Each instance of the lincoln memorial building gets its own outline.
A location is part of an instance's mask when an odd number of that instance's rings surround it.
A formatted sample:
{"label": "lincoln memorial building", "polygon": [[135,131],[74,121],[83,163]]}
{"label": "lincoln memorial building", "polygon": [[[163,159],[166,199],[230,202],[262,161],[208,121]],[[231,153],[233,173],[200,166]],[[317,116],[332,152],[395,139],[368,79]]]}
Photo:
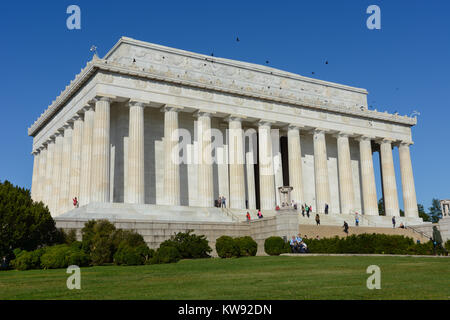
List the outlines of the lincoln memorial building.
{"label": "lincoln memorial building", "polygon": [[[410,153],[412,142],[411,128],[416,124],[416,118],[367,109],[367,90],[310,78],[265,66],[204,55],[122,37],[103,59],[95,55],[27,130],[33,138],[33,155],[32,198],[47,205],[52,215],[60,225],[93,218],[105,218],[137,223],[166,221],[160,228],[167,228],[167,221],[210,224],[211,228],[221,223],[231,230],[233,224],[238,228],[248,210],[254,218],[258,208],[269,221],[295,202],[299,209],[295,214],[296,228],[305,220],[299,213],[302,204],[312,205],[313,214],[319,213],[323,222],[337,225],[359,213],[363,225],[391,226],[392,215],[409,224],[420,224]],[[393,156],[398,151],[401,181],[396,178]],[[292,187],[287,202],[278,189],[284,186]],[[226,208],[214,207],[219,195],[226,198]],[[375,172],[380,171],[382,191],[377,194]],[[385,216],[379,215],[378,200],[383,196]],[[380,167],[374,167],[373,152],[380,156]],[[400,218],[399,203],[402,199],[405,216]],[[287,216],[293,217],[293,210],[285,210]],[[76,196],[80,205],[74,207],[73,200]],[[401,198],[397,188],[401,182]]]}

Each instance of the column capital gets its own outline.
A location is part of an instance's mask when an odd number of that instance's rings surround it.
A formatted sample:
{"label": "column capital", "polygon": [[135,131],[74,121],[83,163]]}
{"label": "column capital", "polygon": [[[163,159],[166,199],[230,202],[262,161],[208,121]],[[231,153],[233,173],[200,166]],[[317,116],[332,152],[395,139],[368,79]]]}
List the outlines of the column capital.
{"label": "column capital", "polygon": [[285,125],[285,130],[289,131],[290,130],[294,130],[299,131],[306,128],[305,127],[304,125],[293,124],[291,123],[286,126]]}
{"label": "column capital", "polygon": [[401,147],[409,147],[415,143],[413,141],[405,140],[400,140],[396,142],[396,146]]}
{"label": "column capital", "polygon": [[198,118],[201,117],[207,117],[211,118],[212,115],[216,113],[212,111],[208,111],[199,109],[195,112],[194,113],[194,117]]}
{"label": "column capital", "polygon": [[163,112],[179,112],[183,110],[184,108],[184,107],[172,105],[171,104],[167,104],[162,107],[161,107],[160,111]]}
{"label": "column capital", "polygon": [[134,106],[139,107],[145,107],[147,104],[148,106],[148,102],[143,100],[137,99],[131,99],[128,102],[128,104],[130,107]]}
{"label": "column capital", "polygon": [[375,139],[375,142],[381,145],[382,144],[389,144],[393,145],[396,141],[395,139],[389,138],[377,138],[379,139]]}
{"label": "column capital", "polygon": [[60,128],[54,133],[55,139],[60,136],[63,136],[64,128]]}
{"label": "column capital", "polygon": [[102,93],[97,93],[93,100],[97,100],[94,102],[101,101],[111,102],[113,101],[117,98],[116,96]]}
{"label": "column capital", "polygon": [[82,114],[86,113],[87,111],[94,110],[94,107],[95,103],[94,99],[92,100],[91,100],[82,107],[78,112]]}
{"label": "column capital", "polygon": [[64,131],[64,132],[69,129],[72,129],[72,126],[73,122],[71,122],[70,120],[64,124],[62,128]]}
{"label": "column capital", "polygon": [[53,139],[49,139],[45,142],[48,148],[49,145],[56,143],[55,142]]}
{"label": "column capital", "polygon": [[361,135],[357,135],[356,137],[355,135],[355,140],[360,141],[358,142],[365,141],[371,141],[376,139],[372,136]]}
{"label": "column capital", "polygon": [[77,121],[78,120],[82,119],[82,115],[78,113],[76,113],[69,121],[73,123]]}
{"label": "column capital", "polygon": [[258,127],[262,127],[266,126],[270,127],[276,123],[276,121],[268,120],[265,119],[261,119],[257,121]]}
{"label": "column capital", "polygon": [[225,121],[228,122],[232,122],[236,121],[241,122],[248,117],[244,116],[243,116],[232,114],[231,114],[225,118]]}
{"label": "column capital", "polygon": [[348,138],[352,136],[353,136],[353,134],[348,132],[337,132],[332,135],[332,136],[336,138]]}
{"label": "column capital", "polygon": [[322,135],[322,134],[325,135],[325,134],[331,132],[327,129],[321,128],[315,128],[311,130],[314,136],[319,134]]}

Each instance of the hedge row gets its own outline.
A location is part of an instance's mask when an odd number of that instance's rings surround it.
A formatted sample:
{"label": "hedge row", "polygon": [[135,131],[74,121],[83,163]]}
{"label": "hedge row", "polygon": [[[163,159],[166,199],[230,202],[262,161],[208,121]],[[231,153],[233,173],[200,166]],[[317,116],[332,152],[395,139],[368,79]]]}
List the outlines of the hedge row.
{"label": "hedge row", "polygon": [[266,239],[264,245],[265,252],[269,255],[279,255],[283,253],[290,253],[291,251],[289,244],[289,243],[284,241],[281,237],[274,236]]}
{"label": "hedge row", "polygon": [[191,234],[192,229],[185,233],[178,233],[168,240],[164,241],[156,251],[148,247],[141,235],[133,231],[118,229],[111,223],[105,220],[92,221],[87,222],[82,230],[82,241],[76,241],[76,235],[74,231],[65,234],[66,244],[44,247],[30,252],[18,249],[14,250],[15,258],[11,263],[12,267],[18,270],[36,269],[65,268],[71,265],[85,266],[110,264],[123,265],[135,265],[169,263],[176,262],[183,258],[207,258],[212,250],[209,246],[206,237]]}
{"label": "hedge row", "polygon": [[251,237],[247,236],[242,237],[234,238],[227,236],[220,236],[216,241],[216,250],[219,257],[224,258],[238,257],[247,256],[255,256],[257,251],[257,244]]}
{"label": "hedge row", "polygon": [[[445,249],[441,246],[437,246],[435,250],[432,242],[430,241],[426,243],[415,243],[413,239],[411,238],[400,235],[391,235],[377,234],[367,234],[353,235],[343,238],[336,237],[319,239],[306,239],[302,240],[308,245],[309,252],[314,253],[348,253],[371,254],[392,254],[415,255],[432,255],[436,253],[439,254],[445,254]],[[450,247],[450,240],[445,245]]]}
{"label": "hedge row", "polygon": [[16,257],[11,263],[12,267],[18,270],[38,269],[40,268],[44,269],[65,268],[71,265],[88,266],[90,262],[89,254],[88,255],[76,245],[69,246],[65,244],[50,246],[38,249],[34,251],[29,251],[17,249],[13,251]]}

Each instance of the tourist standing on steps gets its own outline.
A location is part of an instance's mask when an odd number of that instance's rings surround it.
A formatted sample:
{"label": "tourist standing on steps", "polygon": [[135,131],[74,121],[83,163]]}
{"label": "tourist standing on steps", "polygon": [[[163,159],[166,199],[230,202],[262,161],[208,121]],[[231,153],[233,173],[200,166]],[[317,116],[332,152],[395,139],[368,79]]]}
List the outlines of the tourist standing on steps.
{"label": "tourist standing on steps", "polygon": [[356,212],[355,217],[355,225],[358,226],[359,226],[359,217],[358,212]]}
{"label": "tourist standing on steps", "polygon": [[393,228],[395,228],[396,220],[395,221],[395,216],[393,216],[392,219]]}
{"label": "tourist standing on steps", "polygon": [[344,231],[348,236],[348,229],[349,229],[348,225],[346,221],[344,221],[344,226],[343,224]]}
{"label": "tourist standing on steps", "polygon": [[222,205],[225,209],[226,207],[226,199],[223,195],[222,197]]}
{"label": "tourist standing on steps", "polygon": [[325,214],[328,214],[328,209],[329,207],[327,203],[325,205]]}
{"label": "tourist standing on steps", "polygon": [[73,205],[76,209],[77,208],[79,207],[79,203],[77,197],[73,198]]}
{"label": "tourist standing on steps", "polygon": [[316,214],[315,219],[317,226],[320,225],[320,218],[319,214]]}
{"label": "tourist standing on steps", "polygon": [[250,222],[251,218],[249,212],[247,211],[246,217],[248,222],[249,220]]}
{"label": "tourist standing on steps", "polygon": [[301,212],[302,212],[302,216],[305,217],[305,207],[306,206],[302,205]]}
{"label": "tourist standing on steps", "polygon": [[219,197],[216,201],[215,199],[216,207],[221,208],[221,196],[219,196]]}

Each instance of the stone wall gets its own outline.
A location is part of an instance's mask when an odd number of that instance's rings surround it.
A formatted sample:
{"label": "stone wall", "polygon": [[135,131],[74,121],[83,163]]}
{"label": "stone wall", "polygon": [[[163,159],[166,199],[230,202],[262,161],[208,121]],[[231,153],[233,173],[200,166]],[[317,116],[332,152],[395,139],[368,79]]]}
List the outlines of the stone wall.
{"label": "stone wall", "polygon": [[[185,232],[193,229],[195,234],[206,236],[213,251],[211,255],[216,256],[215,245],[216,239],[223,235],[227,235],[232,237],[251,236],[258,244],[258,255],[264,255],[264,240],[271,236],[285,236],[288,238],[298,233],[298,214],[283,213],[276,216],[255,220],[248,222],[201,222],[167,221],[133,220],[132,219],[110,220],[118,228],[129,230],[134,230],[141,234],[149,247],[155,249],[164,241],[168,239],[177,232]],[[56,226],[66,230],[75,229],[77,232],[77,236],[81,241],[81,230],[88,219],[79,218],[75,219],[65,218],[55,218]]]}

